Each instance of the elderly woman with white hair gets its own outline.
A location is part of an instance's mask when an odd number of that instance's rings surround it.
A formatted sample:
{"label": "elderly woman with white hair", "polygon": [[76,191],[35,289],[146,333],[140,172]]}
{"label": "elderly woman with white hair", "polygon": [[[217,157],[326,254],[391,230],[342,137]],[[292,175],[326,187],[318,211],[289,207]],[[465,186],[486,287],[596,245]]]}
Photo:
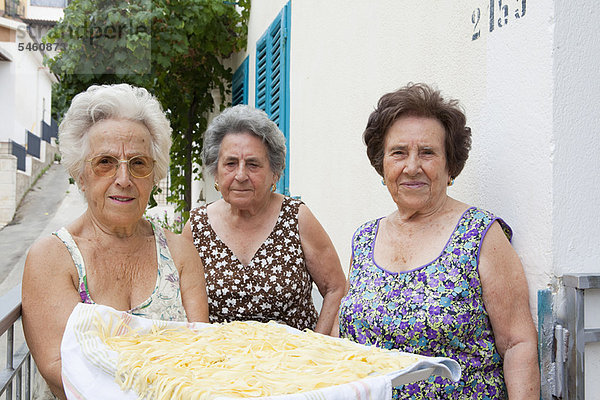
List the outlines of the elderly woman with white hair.
{"label": "elderly woman with white hair", "polygon": [[27,342],[39,370],[56,396],[64,398],[61,376],[60,344],[68,318],[77,303],[98,303],[142,317],[173,321],[208,321],[208,310],[202,264],[194,248],[189,241],[147,221],[143,216],[153,186],[168,173],[171,128],[158,101],[144,89],[120,84],[108,86],[93,86],[75,97],[59,128],[59,143],[63,163],[83,193],[87,203],[87,210],[70,224],[35,243],[28,253],[23,277],[22,296],[23,325]]}
{"label": "elderly woman with white hair", "polygon": [[[302,201],[275,193],[276,184],[285,166],[286,148],[283,134],[264,112],[244,105],[228,108],[212,121],[205,134],[202,156],[203,164],[215,180],[215,188],[221,192],[222,199],[193,210],[181,234],[192,240],[201,257],[205,270],[210,322],[224,322],[238,320],[277,321],[299,329],[309,328],[321,333],[330,334],[345,287],[345,277],[336,251],[328,235],[312,213]],[[319,315],[316,310],[311,296],[313,281],[324,299]]]}

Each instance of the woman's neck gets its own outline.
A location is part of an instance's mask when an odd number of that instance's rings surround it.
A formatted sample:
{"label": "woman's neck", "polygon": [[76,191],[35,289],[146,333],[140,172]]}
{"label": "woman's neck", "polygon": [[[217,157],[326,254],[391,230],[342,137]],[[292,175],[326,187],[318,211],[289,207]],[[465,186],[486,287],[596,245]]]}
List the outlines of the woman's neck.
{"label": "woman's neck", "polygon": [[437,203],[425,208],[414,209],[400,208],[400,207],[389,216],[389,221],[394,225],[398,227],[408,223],[427,223],[445,213],[456,201],[445,195]]}
{"label": "woman's neck", "polygon": [[235,220],[243,220],[248,221],[256,219],[261,219],[265,214],[269,214],[274,200],[277,195],[270,193],[266,196],[265,200],[257,204],[242,208],[233,205],[229,203],[225,202],[226,212]]}
{"label": "woman's neck", "polygon": [[108,224],[98,219],[88,210],[87,210],[82,217],[82,232],[86,232],[91,237],[109,239],[117,239],[120,241],[130,241],[148,235],[148,229],[151,229],[150,225],[141,218],[132,223],[126,224]]}

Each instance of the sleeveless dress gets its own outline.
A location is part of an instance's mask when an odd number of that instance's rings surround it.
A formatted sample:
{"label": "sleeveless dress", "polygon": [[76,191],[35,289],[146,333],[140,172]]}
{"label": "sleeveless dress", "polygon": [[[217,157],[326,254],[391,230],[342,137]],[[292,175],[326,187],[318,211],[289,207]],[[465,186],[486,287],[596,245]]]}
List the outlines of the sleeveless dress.
{"label": "sleeveless dress", "polygon": [[274,320],[299,329],[314,329],[318,318],[312,299],[312,280],[306,266],[300,239],[298,224],[298,210],[302,202],[285,196],[274,229],[259,248],[247,266],[243,265],[227,245],[217,236],[208,219],[206,206],[199,207],[191,211],[190,221],[194,244],[199,253],[204,266],[209,308],[209,322],[226,322],[238,320],[253,320],[263,322]]}
{"label": "sleeveless dress", "polygon": [[512,232],[506,223],[489,212],[475,208],[470,208],[464,212],[440,255],[431,262],[416,269],[397,273],[387,271],[375,263],[373,256],[374,246],[381,218],[363,224],[354,234],[352,247],[353,251],[351,271],[349,275],[350,287],[340,306],[340,335],[360,343],[429,356],[444,356],[456,360],[461,366],[462,376],[459,382],[439,377],[394,388],[393,399],[499,399],[506,398],[502,367],[503,363],[495,345],[494,337],[487,312],[483,302],[478,266],[481,243],[492,223],[497,220],[510,240]]}
{"label": "sleeveless dress", "polygon": [[[188,321],[182,303],[179,282],[179,275],[169,250],[164,232],[162,228],[151,223],[153,229],[157,254],[158,270],[156,284],[151,296],[139,305],[126,312],[130,314],[147,318],[169,321]],[[90,295],[88,287],[86,269],[82,255],[70,233],[64,227],[54,233],[65,245],[70,253],[77,270],[79,278],[79,293],[82,303],[95,304]]]}

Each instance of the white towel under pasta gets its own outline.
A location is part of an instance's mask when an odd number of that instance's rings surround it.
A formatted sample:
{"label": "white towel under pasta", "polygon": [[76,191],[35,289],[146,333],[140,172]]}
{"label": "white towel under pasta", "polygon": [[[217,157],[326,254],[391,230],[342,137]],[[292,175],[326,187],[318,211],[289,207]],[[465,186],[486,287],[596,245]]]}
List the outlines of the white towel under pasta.
{"label": "white towel under pasta", "polygon": [[[78,304],[68,320],[61,346],[63,384],[68,399],[114,399],[135,400],[139,398],[139,394],[131,390],[123,391],[115,380],[118,370],[118,353],[108,347],[101,337],[107,333],[100,334],[99,330],[108,329],[111,336],[124,334],[127,326],[140,332],[148,332],[154,327],[182,328],[189,327],[195,331],[210,330],[211,325],[199,323],[192,324],[151,320],[134,316],[100,305]],[[336,400],[391,399],[392,382],[397,385],[427,378],[431,375],[440,375],[457,381],[460,376],[460,368],[454,360],[443,358],[420,357],[418,361],[406,368],[385,375],[373,376],[347,383],[306,392],[266,397],[252,397],[256,399],[289,400],[302,400],[319,399]],[[304,335],[305,333],[286,327],[295,334]],[[212,397],[216,399],[229,399],[232,397]],[[104,328],[98,324],[99,319],[104,324]]]}

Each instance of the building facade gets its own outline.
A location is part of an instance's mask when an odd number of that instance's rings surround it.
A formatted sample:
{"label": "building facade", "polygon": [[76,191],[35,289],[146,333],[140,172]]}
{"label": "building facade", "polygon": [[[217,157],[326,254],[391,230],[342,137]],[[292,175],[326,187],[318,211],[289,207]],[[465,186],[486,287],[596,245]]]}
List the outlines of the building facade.
{"label": "building facade", "polygon": [[[537,322],[539,290],[551,290],[556,320],[567,319],[563,276],[576,273],[600,273],[600,208],[600,167],[598,126],[600,73],[596,65],[600,50],[600,41],[594,18],[595,3],[591,0],[577,2],[511,0],[502,2],[478,0],[422,3],[391,0],[363,1],[272,0],[252,2],[247,51],[236,55],[230,62],[235,72],[234,100],[265,109],[277,121],[288,140],[288,167],[278,190],[301,198],[312,210],[332,238],[346,270],[351,256],[350,240],[355,229],[365,221],[391,213],[395,207],[380,178],[369,164],[361,134],[379,97],[410,82],[426,82],[462,102],[473,134],[473,147],[465,168],[449,191],[451,197],[490,210],[507,221],[514,231],[513,244],[523,263],[529,283],[531,311]],[[592,372],[600,367],[600,347],[587,345],[585,369]],[[600,292],[591,290],[586,299],[586,310],[599,306]],[[199,183],[207,201],[219,198],[209,183]],[[600,385],[587,375],[585,393],[598,393]],[[586,326],[600,326],[599,315],[586,314]]]}
{"label": "building facade", "polygon": [[52,54],[41,41],[44,34],[62,15],[63,2],[39,0],[22,1],[12,0],[2,0],[0,11],[0,190],[0,227],[11,221],[17,206],[25,193],[46,166],[55,160],[56,149],[57,123],[51,118],[52,84],[56,82],[56,78],[43,63],[44,56]]}

